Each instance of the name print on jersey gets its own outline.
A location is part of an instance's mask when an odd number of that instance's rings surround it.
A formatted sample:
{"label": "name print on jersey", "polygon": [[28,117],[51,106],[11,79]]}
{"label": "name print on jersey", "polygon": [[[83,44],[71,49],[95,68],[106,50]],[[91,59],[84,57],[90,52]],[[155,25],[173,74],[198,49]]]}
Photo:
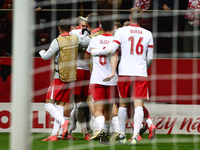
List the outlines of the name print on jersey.
{"label": "name print on jersey", "polygon": [[130,33],[143,34],[141,30],[130,30]]}
{"label": "name print on jersey", "polygon": [[108,40],[102,40],[101,38],[100,43],[101,44],[109,44],[110,41]]}

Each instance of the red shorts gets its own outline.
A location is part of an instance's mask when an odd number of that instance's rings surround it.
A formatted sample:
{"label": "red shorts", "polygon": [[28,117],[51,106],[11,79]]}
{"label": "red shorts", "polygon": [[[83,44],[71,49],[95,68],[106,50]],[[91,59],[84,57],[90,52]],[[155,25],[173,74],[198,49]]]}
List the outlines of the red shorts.
{"label": "red shorts", "polygon": [[71,87],[71,84],[74,82],[63,82],[59,79],[54,79],[49,87],[48,91],[47,92],[46,99],[49,99],[58,101],[65,102],[69,103],[70,102],[70,98],[73,93],[74,89],[73,91],[73,87]]}
{"label": "red shorts", "polygon": [[77,80],[75,82],[74,94],[78,96],[80,96],[87,97],[88,95],[89,88],[90,76],[90,70],[87,70],[77,69]]}
{"label": "red shorts", "polygon": [[118,82],[119,94],[121,98],[125,98],[138,99],[149,99],[147,87],[147,79],[146,77],[142,77],[126,76],[118,76]]}
{"label": "red shorts", "polygon": [[91,84],[90,86],[90,90],[92,97],[95,103],[95,101],[107,100],[109,103],[113,103],[115,102],[115,98],[118,98],[119,96],[117,86],[108,86],[96,84]]}

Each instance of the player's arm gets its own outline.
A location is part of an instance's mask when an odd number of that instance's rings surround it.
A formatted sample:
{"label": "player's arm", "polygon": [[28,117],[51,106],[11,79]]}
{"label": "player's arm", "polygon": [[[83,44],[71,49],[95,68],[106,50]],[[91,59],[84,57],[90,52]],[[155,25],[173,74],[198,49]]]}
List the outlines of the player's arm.
{"label": "player's arm", "polygon": [[105,81],[110,81],[115,75],[118,62],[118,58],[119,52],[118,49],[111,58],[111,66],[112,74],[107,77],[104,79],[102,80]]}
{"label": "player's arm", "polygon": [[55,38],[50,45],[49,49],[47,51],[43,50],[42,49],[39,53],[42,59],[47,60],[53,57],[54,54],[59,50],[59,46],[57,41]]}
{"label": "player's arm", "polygon": [[91,39],[86,50],[84,57],[84,61],[89,62],[90,60],[91,51],[91,47],[95,41],[93,40],[95,39]]}
{"label": "player's arm", "polygon": [[92,57],[91,59],[90,54],[87,53],[87,50],[84,56],[84,62],[85,60],[88,64],[90,71],[91,73],[93,68]]}
{"label": "player's arm", "polygon": [[153,41],[152,35],[151,38],[149,45],[148,44],[147,58],[146,63],[147,61],[147,69],[150,67],[153,60],[153,48],[154,50]]}
{"label": "player's arm", "polygon": [[90,58],[90,54],[86,52],[84,56],[84,61],[89,62]]}
{"label": "player's arm", "polygon": [[80,49],[81,48],[84,48],[88,46],[90,42],[91,38],[89,36],[85,36],[87,37],[83,38],[79,44]]}
{"label": "player's arm", "polygon": [[147,68],[148,70],[151,65],[153,60],[153,48],[148,48],[147,57],[147,62],[146,60],[147,64]]}
{"label": "player's arm", "polygon": [[103,55],[114,54],[119,47],[120,43],[120,42],[116,40],[112,40],[114,41],[110,44],[104,49],[100,49],[92,48],[91,51],[91,55],[98,56],[99,55]]}
{"label": "player's arm", "polygon": [[[78,39],[78,44],[79,44],[79,46],[82,46],[82,45],[86,47],[86,46],[85,46],[87,44],[88,47],[88,42],[87,43],[85,42],[85,45],[84,45],[84,42],[85,41],[84,38],[86,38],[88,34],[89,35],[89,33],[85,31],[83,35],[77,35],[75,32],[71,32],[70,35],[74,35],[77,36]],[[87,39],[86,40],[87,41]],[[83,44],[81,45],[81,44]]]}
{"label": "player's arm", "polygon": [[84,29],[82,29],[82,34],[78,37],[81,37],[79,38],[83,40],[86,36],[91,34],[90,30],[86,28]]}
{"label": "player's arm", "polygon": [[91,55],[91,46],[93,42],[94,44],[94,40],[91,40],[89,45],[86,50],[84,57],[84,62],[85,60],[88,64],[90,71],[91,72],[92,72],[93,66]]}
{"label": "player's arm", "polygon": [[104,49],[97,49],[94,47],[95,48],[91,50],[91,55],[103,55],[114,54],[119,47],[120,46],[121,38],[121,33],[123,33],[123,30],[122,32],[119,28],[116,32],[114,37],[115,37],[113,41]]}

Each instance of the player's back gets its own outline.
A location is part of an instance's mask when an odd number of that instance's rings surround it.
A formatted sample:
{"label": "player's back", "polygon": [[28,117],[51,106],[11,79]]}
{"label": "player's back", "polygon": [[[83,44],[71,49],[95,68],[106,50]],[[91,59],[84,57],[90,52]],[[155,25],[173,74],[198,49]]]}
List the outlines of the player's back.
{"label": "player's back", "polygon": [[148,47],[154,46],[153,45],[153,40],[151,32],[145,29],[140,27],[137,25],[131,25],[118,29],[117,32],[115,34],[115,38],[120,42],[121,52],[121,60],[119,66],[119,75],[141,76],[147,77],[146,55],[147,53]]}
{"label": "player's back", "polygon": [[[85,53],[85,51],[81,49],[80,51],[79,49],[79,52],[77,62],[77,69],[89,70],[89,68],[87,62],[86,62],[82,59],[85,59],[83,57]],[[70,34],[75,34],[77,37],[82,36],[82,28],[79,27],[75,29],[70,32]]]}
{"label": "player's back", "polygon": [[[107,76],[111,74],[111,68],[110,59],[109,57],[111,56],[101,55],[99,56],[97,56],[93,57],[93,69],[91,78],[91,82],[90,83],[94,84],[111,85],[116,85],[117,83],[117,75],[109,82],[103,82],[103,79],[107,77]],[[87,50],[87,51],[94,47],[96,47],[98,49],[102,49],[108,46],[114,39],[114,37],[112,35],[103,33],[105,34],[94,37],[91,39],[90,44]],[[90,51],[89,52],[90,54]]]}

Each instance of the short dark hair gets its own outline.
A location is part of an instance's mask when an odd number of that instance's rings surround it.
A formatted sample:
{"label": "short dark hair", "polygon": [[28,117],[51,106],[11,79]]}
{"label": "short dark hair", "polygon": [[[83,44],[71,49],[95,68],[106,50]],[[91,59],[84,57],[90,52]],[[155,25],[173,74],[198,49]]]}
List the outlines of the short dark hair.
{"label": "short dark hair", "polygon": [[87,18],[87,23],[90,27],[94,29],[95,28],[99,27],[100,20],[97,13],[92,13],[88,15]]}
{"label": "short dark hair", "polygon": [[143,12],[141,8],[137,7],[134,7],[130,9],[130,15],[132,19],[138,22],[138,24],[139,24],[143,16]]}
{"label": "short dark hair", "polygon": [[112,31],[113,27],[113,21],[111,21],[111,19],[107,17],[106,17],[102,19],[101,23],[101,27],[102,27],[104,31]]}
{"label": "short dark hair", "polygon": [[61,19],[59,23],[59,28],[60,26],[61,30],[69,32],[71,28],[71,21],[68,19]]}

